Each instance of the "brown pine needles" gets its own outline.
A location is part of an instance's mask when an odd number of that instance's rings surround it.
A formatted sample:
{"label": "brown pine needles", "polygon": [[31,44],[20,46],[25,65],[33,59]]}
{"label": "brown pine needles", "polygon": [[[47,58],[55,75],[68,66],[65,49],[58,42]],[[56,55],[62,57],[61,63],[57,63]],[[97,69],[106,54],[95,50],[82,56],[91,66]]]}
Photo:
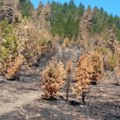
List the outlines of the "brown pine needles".
{"label": "brown pine needles", "polygon": [[57,62],[56,60],[52,60],[46,67],[43,71],[42,74],[42,80],[43,86],[42,88],[44,92],[44,95],[41,96],[45,99],[53,99],[57,97],[58,93],[60,90],[60,89],[64,84],[64,80],[66,77],[66,73],[64,69],[64,66],[62,62]]}
{"label": "brown pine needles", "polygon": [[24,60],[24,56],[20,54],[21,55],[19,55],[15,58],[16,59],[11,62],[10,63],[8,67],[7,66],[6,78],[8,79],[12,79],[13,77],[18,71]]}
{"label": "brown pine needles", "polygon": [[101,73],[102,75],[103,69],[103,64],[102,55],[96,52],[89,52],[91,53],[87,54],[81,56],[77,67],[76,70],[74,78],[76,82],[76,83],[73,88],[73,91],[77,98],[81,98],[79,97],[82,96],[82,99],[85,104],[84,96],[85,98],[85,93],[86,93],[88,89],[87,89],[91,81],[93,80],[97,81],[100,77]]}

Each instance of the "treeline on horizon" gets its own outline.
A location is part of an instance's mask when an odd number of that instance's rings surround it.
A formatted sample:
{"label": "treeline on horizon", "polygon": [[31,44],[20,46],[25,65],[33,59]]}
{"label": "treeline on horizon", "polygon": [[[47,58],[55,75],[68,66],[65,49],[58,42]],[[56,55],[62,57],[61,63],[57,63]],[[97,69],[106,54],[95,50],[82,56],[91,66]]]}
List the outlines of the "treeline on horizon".
{"label": "treeline on horizon", "polygon": [[[57,34],[61,36],[62,38],[69,37],[67,38],[72,38],[76,39],[80,34],[80,22],[85,11],[92,12],[90,11],[95,11],[93,15],[91,23],[90,30],[91,35],[96,34],[100,34],[100,32],[105,30],[107,29],[111,29],[111,27],[114,31],[117,39],[120,40],[120,17],[116,15],[116,16],[111,15],[113,14],[109,14],[102,8],[98,9],[100,8],[94,7],[92,10],[91,6],[88,6],[87,10],[81,2],[77,7],[75,4],[74,0],[70,0],[70,2],[68,3],[66,2],[62,4],[58,2],[52,1],[54,2],[49,2],[46,4],[50,4],[52,11],[51,17],[47,19],[47,20],[51,22],[51,31],[53,34]],[[33,6],[30,0],[20,0],[20,5],[22,12],[23,16],[27,16],[27,17],[31,15],[31,7],[33,10]],[[44,7],[43,3],[41,1],[39,5],[41,5]]]}

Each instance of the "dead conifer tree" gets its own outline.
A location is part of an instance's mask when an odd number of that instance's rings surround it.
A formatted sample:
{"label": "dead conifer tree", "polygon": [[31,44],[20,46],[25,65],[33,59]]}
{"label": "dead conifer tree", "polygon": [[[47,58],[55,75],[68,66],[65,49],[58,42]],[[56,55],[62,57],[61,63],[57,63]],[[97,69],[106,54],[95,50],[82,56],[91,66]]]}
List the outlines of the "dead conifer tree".
{"label": "dead conifer tree", "polygon": [[42,74],[42,81],[43,87],[42,87],[44,94],[43,96],[42,94],[42,98],[47,99],[53,99],[57,97],[60,90],[64,84],[65,83],[64,79],[66,78],[66,73],[64,69],[64,66],[62,62],[57,62],[57,60],[52,60],[46,67],[43,71]]}
{"label": "dead conifer tree", "polygon": [[82,100],[85,105],[85,94],[87,91],[88,86],[90,83],[90,79],[92,75],[93,71],[93,68],[91,64],[91,59],[86,55],[82,55],[84,56],[81,56],[79,61],[78,66],[76,69],[76,72],[74,78],[76,82],[75,87],[74,85],[73,91],[76,96],[76,97],[80,99],[80,95],[82,98]]}
{"label": "dead conifer tree", "polygon": [[[14,60],[12,60],[6,68],[6,78],[9,79],[14,79],[15,76],[15,78],[19,76],[16,75],[18,75],[20,66],[22,65],[25,59],[23,55],[22,54],[18,54],[20,55],[16,56]],[[19,79],[19,78],[18,77],[18,79]]]}
{"label": "dead conifer tree", "polygon": [[69,95],[69,91],[71,79],[72,66],[72,62],[70,61],[68,61],[66,67],[67,76],[66,87],[66,101],[68,101]]}
{"label": "dead conifer tree", "polygon": [[97,84],[97,82],[102,76],[100,75],[103,75],[103,68],[104,70],[103,65],[104,67],[103,62],[103,56],[99,53],[95,51],[90,52],[90,55],[89,55],[91,59],[92,63],[91,63],[93,68],[93,72],[91,80],[92,85],[93,84]]}
{"label": "dead conifer tree", "polygon": [[76,70],[76,72],[74,78],[76,82],[75,86],[73,87],[73,91],[77,98],[80,98],[81,95],[82,99],[82,100],[84,104],[86,104],[85,99],[86,94],[88,90],[88,87],[92,80],[93,80],[97,81],[100,77],[101,73],[102,75],[103,65],[102,57],[99,53],[93,52],[90,53],[82,56],[81,56],[77,67]]}

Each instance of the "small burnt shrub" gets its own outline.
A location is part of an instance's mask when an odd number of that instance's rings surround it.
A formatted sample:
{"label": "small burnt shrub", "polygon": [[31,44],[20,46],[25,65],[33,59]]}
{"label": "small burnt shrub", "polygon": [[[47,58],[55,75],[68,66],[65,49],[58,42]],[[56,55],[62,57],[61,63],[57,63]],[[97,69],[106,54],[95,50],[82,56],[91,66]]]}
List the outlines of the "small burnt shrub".
{"label": "small burnt shrub", "polygon": [[19,55],[15,57],[15,59],[9,62],[9,65],[7,65],[6,70],[6,78],[9,79],[15,79],[13,78],[17,75],[17,71],[18,72],[20,67],[24,61],[24,56],[20,54]]}
{"label": "small burnt shrub", "polygon": [[76,82],[73,88],[73,91],[76,97],[79,98],[82,94],[84,92],[87,90],[88,86],[90,83],[90,81],[92,77],[93,71],[94,71],[91,63],[92,62],[88,55],[84,55],[82,56],[81,56],[77,67],[76,70],[75,74],[74,79]]}
{"label": "small burnt shrub", "polygon": [[86,54],[81,56],[77,67],[76,70],[74,78],[76,82],[74,86],[73,87],[73,91],[77,98],[81,98],[79,97],[82,96],[82,99],[85,104],[85,94],[88,90],[89,85],[93,79],[94,80],[96,81],[99,80],[100,77],[103,71],[103,64],[102,55],[96,52],[92,52],[88,54]]}
{"label": "small burnt shrub", "polygon": [[91,80],[92,80],[91,83],[92,81],[97,82],[101,77],[102,74],[103,76],[103,71],[104,67],[103,62],[103,57],[100,53],[96,52],[91,52],[90,55],[90,57],[92,61],[92,64],[91,62],[93,69],[92,77]]}
{"label": "small burnt shrub", "polygon": [[52,60],[46,67],[43,71],[42,74],[42,80],[43,86],[42,88],[44,92],[44,95],[42,97],[45,99],[52,99],[56,98],[61,88],[64,84],[64,80],[66,77],[66,73],[64,69],[64,66],[62,62],[58,62],[58,64],[56,60]]}

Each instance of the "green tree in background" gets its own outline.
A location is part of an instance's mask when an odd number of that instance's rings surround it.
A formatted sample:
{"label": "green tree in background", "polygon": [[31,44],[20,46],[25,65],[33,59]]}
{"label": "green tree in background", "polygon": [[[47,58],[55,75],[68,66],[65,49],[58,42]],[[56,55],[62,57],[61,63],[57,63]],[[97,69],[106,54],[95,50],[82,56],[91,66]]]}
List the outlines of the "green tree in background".
{"label": "green tree in background", "polygon": [[85,11],[85,8],[83,4],[81,2],[78,8],[79,15],[82,16]]}
{"label": "green tree in background", "polygon": [[78,8],[77,6],[76,6],[73,0],[71,0],[69,1],[71,2],[62,4],[54,2],[51,3],[52,11],[53,11],[51,17],[51,30],[53,34],[57,34],[64,38],[67,37],[76,39],[79,33],[79,29],[80,19],[84,12],[84,7],[81,3]]}
{"label": "green tree in background", "polygon": [[116,38],[120,41],[120,18],[117,16],[114,17],[115,30],[116,34]]}
{"label": "green tree in background", "polygon": [[99,35],[100,32],[105,30],[106,29],[114,29],[115,30],[115,34],[118,41],[119,40],[120,42],[120,17],[116,16],[114,16],[111,14],[109,15],[105,10],[104,12],[103,8],[99,9],[96,7],[94,8],[94,12],[92,20],[91,29],[90,30],[92,34],[98,33]]}
{"label": "green tree in background", "polygon": [[23,17],[26,17],[24,16],[28,17],[32,16],[33,4],[29,1],[31,0],[20,0],[19,3]]}
{"label": "green tree in background", "polygon": [[99,34],[104,28],[105,27],[104,24],[106,19],[104,13],[103,9],[99,10],[96,6],[94,9],[93,19],[92,17],[91,33],[93,33],[91,34],[98,33]]}

